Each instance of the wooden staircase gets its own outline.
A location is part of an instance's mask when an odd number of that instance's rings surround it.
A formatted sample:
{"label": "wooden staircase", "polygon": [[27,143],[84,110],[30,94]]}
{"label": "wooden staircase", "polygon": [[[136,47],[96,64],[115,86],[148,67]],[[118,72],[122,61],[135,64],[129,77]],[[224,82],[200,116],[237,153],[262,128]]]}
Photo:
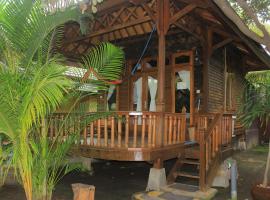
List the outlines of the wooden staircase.
{"label": "wooden staircase", "polygon": [[216,114],[207,127],[200,127],[196,130],[198,135],[197,140],[199,142],[194,142],[185,146],[185,152],[178,157],[167,178],[168,184],[177,183],[181,183],[189,185],[198,186],[201,191],[204,191],[210,187],[213,181],[220,164],[225,158],[221,155],[225,152],[230,152],[231,136],[231,132],[232,128],[227,116],[222,114]]}
{"label": "wooden staircase", "polygon": [[171,184],[175,182],[183,183],[187,183],[198,186],[200,177],[199,174],[200,163],[199,148],[198,144],[197,143],[187,148],[186,147],[184,155],[179,157],[175,163],[167,178],[169,184]]}

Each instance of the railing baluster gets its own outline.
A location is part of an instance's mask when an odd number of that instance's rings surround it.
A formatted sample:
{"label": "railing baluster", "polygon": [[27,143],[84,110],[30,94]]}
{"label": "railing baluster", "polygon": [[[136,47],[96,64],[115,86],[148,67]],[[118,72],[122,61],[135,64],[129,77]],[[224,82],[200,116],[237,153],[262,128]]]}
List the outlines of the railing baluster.
{"label": "railing baluster", "polygon": [[84,124],[83,137],[84,139],[83,144],[86,145],[87,145],[87,123],[85,120]]}
{"label": "railing baluster", "polygon": [[170,116],[169,119],[169,143],[168,141],[169,145],[172,144],[172,116]]}
{"label": "railing baluster", "polygon": [[121,139],[122,129],[122,125],[121,118],[123,117],[119,116],[118,117],[117,121],[118,119],[118,147],[121,148],[122,138]]}
{"label": "railing baluster", "polygon": [[143,115],[142,118],[142,130],[141,145],[142,149],[143,148],[145,144],[145,136],[146,122],[146,115]]}
{"label": "railing baluster", "polygon": [[148,126],[148,147],[151,147],[152,135],[152,117],[153,116],[149,115]]}
{"label": "railing baluster", "polygon": [[154,148],[156,145],[156,115],[153,115],[153,129],[152,127],[153,135],[153,136],[152,142],[153,140],[152,145]]}
{"label": "railing baluster", "polygon": [[108,145],[108,118],[107,117],[103,120],[105,120],[104,123],[104,146],[107,147]]}
{"label": "railing baluster", "polygon": [[164,127],[165,125],[164,130],[164,145],[167,145],[168,141],[167,143],[168,137],[168,117],[166,114],[164,120],[165,120],[164,123],[165,123]]}
{"label": "railing baluster", "polygon": [[97,132],[98,135],[97,140],[97,146],[101,146],[101,119],[98,119],[98,123]]}
{"label": "railing baluster", "polygon": [[94,137],[94,122],[91,122],[90,129],[91,127],[90,134],[91,134],[90,137],[90,142],[91,146],[95,146]]}
{"label": "railing baluster", "polygon": [[126,115],[125,130],[125,147],[127,147],[128,149],[129,143],[129,115]]}
{"label": "railing baluster", "polygon": [[115,128],[115,125],[114,120],[115,122],[114,117],[111,117],[111,147],[114,147],[115,143],[114,145],[115,141],[114,143]]}
{"label": "railing baluster", "polygon": [[177,143],[176,142],[176,128],[177,128],[176,124],[177,120],[176,122],[176,116],[174,116],[173,119],[173,144]]}
{"label": "railing baluster", "polygon": [[181,116],[177,117],[177,143],[180,143],[181,141],[181,117],[179,117]]}
{"label": "railing baluster", "polygon": [[137,135],[138,121],[138,116],[134,116],[134,134],[133,143],[133,147],[136,148],[137,144]]}
{"label": "railing baluster", "polygon": [[[181,127],[182,142],[185,142],[186,138],[186,117],[184,117],[186,116],[182,117],[181,123],[182,121],[181,125],[182,129]],[[199,141],[199,138],[198,139]]]}

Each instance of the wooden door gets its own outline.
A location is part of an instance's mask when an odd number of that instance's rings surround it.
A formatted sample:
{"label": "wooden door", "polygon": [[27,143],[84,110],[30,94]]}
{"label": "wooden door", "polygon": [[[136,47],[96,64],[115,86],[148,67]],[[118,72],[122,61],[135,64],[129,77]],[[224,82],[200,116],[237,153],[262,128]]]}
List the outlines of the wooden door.
{"label": "wooden door", "polygon": [[[172,84],[171,82],[172,90],[172,113],[176,112],[176,104],[178,103],[176,99],[176,90],[178,93],[178,87],[180,91],[181,94],[182,90],[184,94],[181,96],[187,95],[188,92],[189,94],[189,109],[185,109],[189,111],[190,115],[190,125],[192,126],[194,123],[195,100],[194,99],[195,94],[194,83],[194,54],[193,50],[189,50],[191,51],[181,51],[173,54],[172,57],[172,71],[171,76]],[[178,76],[180,81],[178,82],[177,83]],[[186,79],[187,80],[182,80],[182,79]]]}

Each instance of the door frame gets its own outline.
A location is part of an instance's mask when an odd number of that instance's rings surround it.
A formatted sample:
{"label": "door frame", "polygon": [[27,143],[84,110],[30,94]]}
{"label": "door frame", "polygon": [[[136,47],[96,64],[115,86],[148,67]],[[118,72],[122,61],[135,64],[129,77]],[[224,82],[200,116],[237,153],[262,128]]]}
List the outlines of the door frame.
{"label": "door frame", "polygon": [[[148,90],[144,90],[143,88],[148,88],[148,76],[150,76],[156,79],[157,79],[157,75],[158,69],[157,71],[157,66],[154,66],[153,69],[150,69],[146,67],[146,63],[150,61],[151,60],[157,60],[157,58],[155,57],[146,57],[148,58],[144,58],[141,63],[141,69],[136,72],[134,76],[132,76],[130,86],[130,94],[131,92],[129,103],[130,101],[130,106],[129,106],[131,111],[134,111],[134,104],[133,106],[134,98],[134,83],[140,78],[142,78],[142,100],[141,98],[142,111],[148,111]],[[132,65],[130,65],[130,67],[135,67]]]}
{"label": "door frame", "polygon": [[[194,124],[195,103],[195,99],[194,76],[194,52],[193,50],[189,50],[187,51],[180,51],[176,53],[172,54],[172,61],[171,80],[172,80],[171,85],[172,91],[171,89],[172,99],[172,112],[175,113],[175,103],[176,105],[175,98],[175,92],[176,88],[175,83],[175,73],[181,70],[185,70],[190,71],[190,126],[193,126]],[[185,56],[189,57],[189,62],[185,63],[177,64],[176,62],[176,58],[181,57],[183,56]]]}

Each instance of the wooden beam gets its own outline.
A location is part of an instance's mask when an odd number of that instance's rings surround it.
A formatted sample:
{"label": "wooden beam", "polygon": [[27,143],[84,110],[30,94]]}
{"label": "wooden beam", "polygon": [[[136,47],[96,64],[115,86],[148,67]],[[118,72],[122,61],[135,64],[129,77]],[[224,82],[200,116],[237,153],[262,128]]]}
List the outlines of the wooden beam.
{"label": "wooden beam", "polygon": [[144,3],[146,4],[142,4],[142,6],[148,15],[150,17],[152,17],[150,18],[154,21],[156,21],[156,17],[151,9],[148,5],[149,4]]}
{"label": "wooden beam", "polygon": [[224,37],[228,38],[232,38],[234,40],[238,42],[242,41],[241,40],[240,38],[234,35],[229,33],[221,28],[222,27],[216,27],[212,26],[210,27],[213,32],[218,34]]}
{"label": "wooden beam", "polygon": [[170,21],[170,25],[175,23],[177,21],[184,16],[189,13],[197,7],[195,4],[190,4],[188,5],[179,11],[175,15],[171,17]]}
{"label": "wooden beam", "polygon": [[174,25],[179,28],[195,37],[196,38],[201,41],[204,41],[204,38],[201,36],[193,32],[188,28],[177,22],[175,22]]}
{"label": "wooden beam", "polygon": [[205,9],[210,7],[210,5],[206,2],[208,1],[202,0],[177,0],[175,1],[182,2],[188,4],[194,4],[198,7],[203,8]]}
{"label": "wooden beam", "polygon": [[208,60],[211,56],[213,51],[212,52],[213,40],[213,32],[211,28],[207,28],[206,36],[207,38],[207,50]]}
{"label": "wooden beam", "polygon": [[232,42],[234,40],[232,38],[228,38],[224,40],[223,41],[216,44],[212,46],[212,51],[214,51]]}
{"label": "wooden beam", "polygon": [[133,26],[141,24],[147,22],[151,21],[151,18],[148,16],[141,18],[129,23],[116,25],[111,27],[108,27],[104,29],[94,32],[85,36],[79,37],[75,39],[64,42],[63,44],[69,44],[75,42],[81,41],[86,39],[101,35],[115,31],[127,28]]}

